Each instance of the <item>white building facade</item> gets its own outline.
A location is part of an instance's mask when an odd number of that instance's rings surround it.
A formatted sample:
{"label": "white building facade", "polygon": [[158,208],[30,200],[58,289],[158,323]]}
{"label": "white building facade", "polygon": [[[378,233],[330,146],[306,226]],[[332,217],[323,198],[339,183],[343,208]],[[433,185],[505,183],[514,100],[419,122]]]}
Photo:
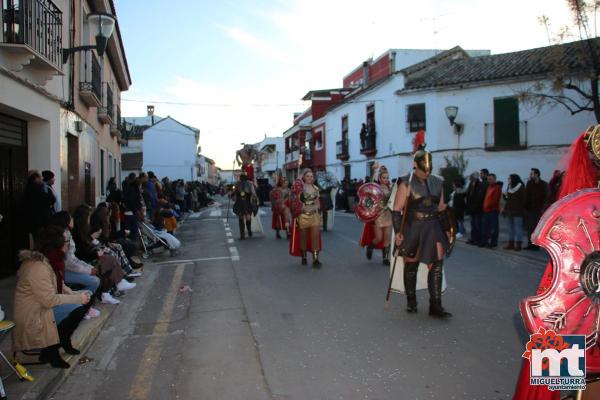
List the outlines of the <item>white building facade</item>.
{"label": "white building facade", "polygon": [[168,177],[172,180],[182,179],[186,181],[198,181],[198,151],[200,130],[187,126],[170,117],[167,117],[143,131],[143,171],[153,171],[158,178]]}
{"label": "white building facade", "polygon": [[[573,115],[561,106],[545,106],[540,108],[520,100],[520,94],[537,83],[544,72],[535,59],[548,49],[536,49],[513,53],[472,57],[460,48],[454,48],[415,65],[396,71],[372,84],[358,89],[347,97],[343,103],[329,110],[326,115],[327,168],[339,178],[363,179],[370,174],[372,162],[376,161],[389,169],[393,178],[410,172],[412,165],[413,141],[418,130],[424,130],[427,149],[433,153],[434,172],[447,165],[443,157],[461,155],[468,163],[465,174],[485,167],[506,183],[508,174],[515,173],[526,179],[531,168],[540,168],[543,179],[548,180],[555,169],[561,168],[560,161],[572,141],[590,125],[596,123],[593,113],[586,111]],[[375,126],[374,148],[364,152],[360,131],[369,118],[373,118]],[[455,126],[451,126],[445,110],[450,106],[459,108]]]}
{"label": "white building facade", "polygon": [[275,186],[277,178],[283,168],[285,160],[284,141],[283,137],[265,137],[262,141],[254,145],[259,153],[259,159],[255,166],[256,177],[260,179],[269,179],[269,183],[274,186]]}

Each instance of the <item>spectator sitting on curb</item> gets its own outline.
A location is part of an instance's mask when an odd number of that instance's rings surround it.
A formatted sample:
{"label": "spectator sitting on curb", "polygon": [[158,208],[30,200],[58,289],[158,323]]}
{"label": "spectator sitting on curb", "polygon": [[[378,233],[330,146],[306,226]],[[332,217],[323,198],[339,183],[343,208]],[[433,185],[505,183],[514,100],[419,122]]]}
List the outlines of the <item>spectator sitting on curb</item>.
{"label": "spectator sitting on curb", "polygon": [[48,226],[41,229],[36,238],[37,251],[22,250],[19,256],[22,263],[19,270],[14,303],[14,321],[16,325],[12,335],[14,351],[41,349],[40,361],[49,363],[56,368],[70,368],[69,364],[62,359],[59,353],[60,346],[69,354],[80,354],[71,344],[71,336],[86,313],[87,307],[83,306],[90,302],[90,292],[74,292],[64,284],[61,273],[64,269],[64,261],[69,241],[63,229],[56,226]]}

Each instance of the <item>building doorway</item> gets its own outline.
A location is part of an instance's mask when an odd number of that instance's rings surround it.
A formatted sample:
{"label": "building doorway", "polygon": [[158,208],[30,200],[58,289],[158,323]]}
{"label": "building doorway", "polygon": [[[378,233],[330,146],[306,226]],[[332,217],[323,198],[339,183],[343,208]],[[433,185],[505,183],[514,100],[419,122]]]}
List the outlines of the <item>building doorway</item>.
{"label": "building doorway", "polygon": [[16,271],[18,250],[28,247],[28,237],[24,222],[24,210],[20,207],[27,177],[28,156],[27,145],[27,122],[7,115],[0,114],[0,213],[1,217],[0,226],[0,257],[3,261],[0,265],[0,279],[11,275]]}

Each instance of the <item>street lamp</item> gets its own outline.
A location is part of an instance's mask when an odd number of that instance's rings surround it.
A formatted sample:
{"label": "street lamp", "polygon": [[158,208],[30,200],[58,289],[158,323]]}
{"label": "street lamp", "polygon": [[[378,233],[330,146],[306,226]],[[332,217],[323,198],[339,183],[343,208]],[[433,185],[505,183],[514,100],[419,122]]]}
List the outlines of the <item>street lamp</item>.
{"label": "street lamp", "polygon": [[450,125],[454,127],[454,132],[458,135],[462,134],[463,124],[455,123],[455,121],[458,111],[458,107],[456,106],[447,106],[445,109],[445,113],[450,123]]}
{"label": "street lamp", "polygon": [[458,112],[458,107],[456,106],[447,106],[445,109],[445,113],[449,121],[451,126],[454,126],[454,122]]}
{"label": "street lamp", "polygon": [[91,13],[87,15],[87,20],[90,27],[90,32],[96,33],[95,37],[96,45],[88,45],[75,47],[68,49],[63,49],[63,64],[67,62],[70,55],[76,52],[97,49],[98,56],[102,57],[106,49],[108,41],[114,31],[116,20],[113,15],[105,13]]}

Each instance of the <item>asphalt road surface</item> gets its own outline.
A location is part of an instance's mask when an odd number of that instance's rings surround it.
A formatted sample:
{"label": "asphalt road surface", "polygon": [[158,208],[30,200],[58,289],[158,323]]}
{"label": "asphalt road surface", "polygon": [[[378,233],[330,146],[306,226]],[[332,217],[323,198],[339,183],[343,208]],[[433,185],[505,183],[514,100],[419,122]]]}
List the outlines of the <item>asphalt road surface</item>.
{"label": "asphalt road surface", "polygon": [[428,317],[428,292],[419,290],[419,314],[406,314],[404,297],[394,294],[389,308],[383,307],[389,269],[382,266],[380,252],[369,262],[357,244],[361,226],[353,215],[338,213],[333,230],[323,233],[322,269],[315,270],[288,255],[286,239],[277,240],[271,228],[268,209],[262,219],[266,235],[238,242],[237,220],[221,208],[211,208],[187,220],[178,235],[184,246],[177,256],[159,255],[147,266],[137,288],[128,292],[86,354],[93,361],[75,367],[73,372],[52,397],[56,399],[179,399],[236,400],[268,399],[281,400],[342,399],[510,399],[516,380],[526,337],[518,312],[518,300],[534,293],[545,264],[507,251],[482,249],[460,243],[445,264],[448,287],[443,299],[445,307],[455,315],[451,320],[442,321]]}

